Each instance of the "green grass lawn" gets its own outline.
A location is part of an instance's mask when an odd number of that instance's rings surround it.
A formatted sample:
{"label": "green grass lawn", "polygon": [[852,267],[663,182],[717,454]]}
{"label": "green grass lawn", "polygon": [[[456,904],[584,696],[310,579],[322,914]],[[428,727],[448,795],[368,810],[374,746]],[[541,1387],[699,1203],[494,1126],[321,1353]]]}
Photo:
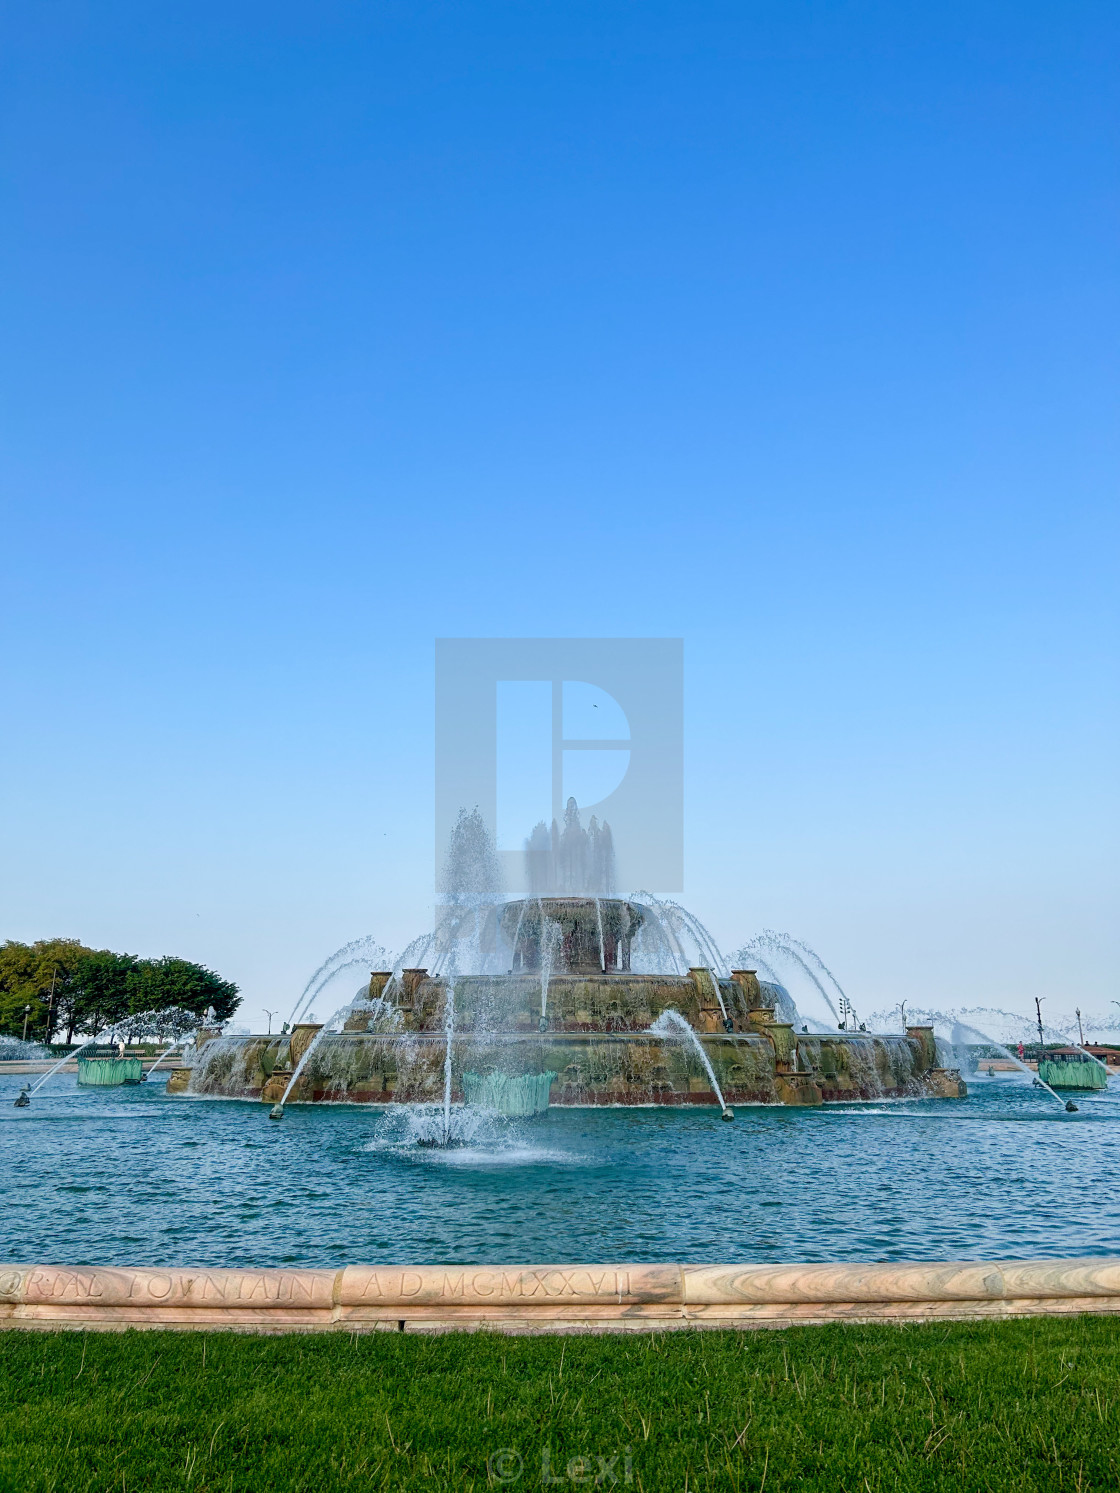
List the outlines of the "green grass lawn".
{"label": "green grass lawn", "polygon": [[919,1489],[1086,1490],[1120,1486],[1120,1324],[1103,1317],[987,1324],[803,1328],[788,1331],[679,1333],[635,1338],[367,1335],[263,1338],[220,1333],[0,1333],[3,1409],[0,1421],[0,1489],[20,1493],[191,1489],[195,1493],[285,1493],[289,1490],[556,1488],[806,1490],[857,1493]]}

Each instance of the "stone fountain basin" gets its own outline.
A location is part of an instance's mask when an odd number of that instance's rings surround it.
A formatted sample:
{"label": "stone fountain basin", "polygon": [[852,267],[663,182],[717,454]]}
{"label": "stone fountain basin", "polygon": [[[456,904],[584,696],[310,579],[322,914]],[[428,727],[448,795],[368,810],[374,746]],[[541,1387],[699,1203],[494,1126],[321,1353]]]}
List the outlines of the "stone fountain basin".
{"label": "stone fountain basin", "polygon": [[[696,1056],[683,1042],[643,1030],[550,1030],[543,1033],[531,1030],[477,1034],[459,1030],[452,1044],[452,1102],[463,1100],[461,1074],[502,1072],[513,1076],[554,1072],[550,1104],[579,1106],[625,1105],[648,1106],[715,1105],[719,1102]],[[811,1105],[899,1097],[959,1097],[964,1089],[955,1070],[921,1067],[921,1042],[868,1035],[792,1036],[792,1029],[770,1024],[762,1032],[702,1032],[698,1037],[729,1104]],[[288,1102],[347,1102],[361,1104],[432,1103],[442,1099],[447,1038],[438,1031],[348,1032],[324,1036]],[[212,1063],[174,1072],[167,1092],[279,1100],[291,1079],[291,1066],[274,1067],[279,1038],[228,1038]]]}

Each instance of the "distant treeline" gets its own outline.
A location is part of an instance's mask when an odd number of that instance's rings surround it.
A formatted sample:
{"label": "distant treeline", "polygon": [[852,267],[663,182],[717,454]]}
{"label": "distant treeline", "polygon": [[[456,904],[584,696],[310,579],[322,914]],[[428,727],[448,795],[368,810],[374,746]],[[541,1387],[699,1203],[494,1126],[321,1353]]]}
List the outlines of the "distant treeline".
{"label": "distant treeline", "polygon": [[176,1036],[189,1029],[212,1007],[219,1022],[229,1018],[240,1003],[238,987],[205,967],[173,956],[153,959],[89,948],[74,939],[52,939],[26,944],[10,940],[0,944],[0,1034],[22,1038],[26,1016],[26,1036],[31,1041],[73,1040],[76,1034],[92,1035],[113,1024],[130,1038]]}

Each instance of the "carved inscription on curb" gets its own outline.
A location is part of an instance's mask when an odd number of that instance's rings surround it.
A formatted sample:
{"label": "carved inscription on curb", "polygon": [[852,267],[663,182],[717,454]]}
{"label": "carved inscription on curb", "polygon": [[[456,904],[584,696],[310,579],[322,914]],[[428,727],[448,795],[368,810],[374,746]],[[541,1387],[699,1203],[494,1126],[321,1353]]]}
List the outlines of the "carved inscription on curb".
{"label": "carved inscription on curb", "polygon": [[21,1300],[27,1304],[158,1307],[165,1306],[229,1307],[331,1307],[334,1273],[325,1271],[156,1270],[68,1269],[57,1267],[37,1267],[26,1271]]}
{"label": "carved inscription on curb", "polygon": [[350,1267],[343,1274],[341,1298],[342,1306],[493,1304],[528,1306],[599,1304],[629,1305],[662,1301],[680,1302],[680,1270],[676,1265],[663,1266],[617,1266],[466,1267],[435,1269],[428,1267],[385,1269]]}

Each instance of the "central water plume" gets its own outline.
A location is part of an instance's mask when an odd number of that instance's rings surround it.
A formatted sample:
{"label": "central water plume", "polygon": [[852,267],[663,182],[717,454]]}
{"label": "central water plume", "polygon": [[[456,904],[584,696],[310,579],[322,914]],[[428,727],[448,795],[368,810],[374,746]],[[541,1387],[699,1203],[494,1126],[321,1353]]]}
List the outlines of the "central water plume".
{"label": "central water plume", "polygon": [[650,1028],[651,1032],[658,1036],[671,1037],[690,1043],[699,1057],[707,1074],[721,1109],[721,1117],[725,1120],[733,1120],[733,1113],[726,1104],[722,1091],[712,1066],[696,1032],[687,1020],[675,1009],[670,1008],[663,1011]]}

